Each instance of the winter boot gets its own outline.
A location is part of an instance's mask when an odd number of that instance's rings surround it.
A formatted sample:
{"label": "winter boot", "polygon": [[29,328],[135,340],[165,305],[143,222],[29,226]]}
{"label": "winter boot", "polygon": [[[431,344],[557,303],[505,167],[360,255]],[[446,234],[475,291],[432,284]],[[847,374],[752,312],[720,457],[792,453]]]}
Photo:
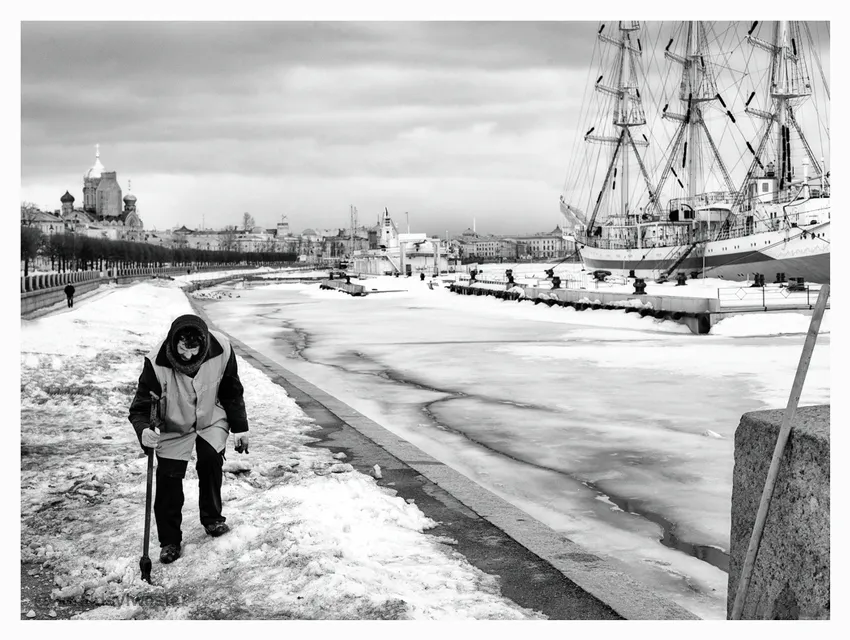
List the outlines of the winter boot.
{"label": "winter boot", "polygon": [[218,523],[214,523],[210,525],[204,525],[205,530],[207,534],[214,537],[218,537],[227,533],[230,529],[228,525],[222,521]]}
{"label": "winter boot", "polygon": [[168,544],[161,548],[160,559],[163,564],[168,564],[173,562],[181,556],[181,544]]}

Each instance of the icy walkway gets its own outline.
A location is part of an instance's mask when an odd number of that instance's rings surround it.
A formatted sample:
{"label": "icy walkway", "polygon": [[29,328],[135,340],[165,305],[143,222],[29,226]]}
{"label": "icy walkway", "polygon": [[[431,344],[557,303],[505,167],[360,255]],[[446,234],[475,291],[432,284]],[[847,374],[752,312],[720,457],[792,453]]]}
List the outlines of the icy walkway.
{"label": "icy walkway", "polygon": [[[191,463],[187,475],[183,558],[169,566],[158,563],[156,528],[152,522],[153,586],[140,580],[138,566],[142,539],[146,464],[126,416],[145,354],[165,333],[173,317],[192,310],[183,293],[172,283],[143,284],[116,291],[62,314],[21,323],[21,551],[23,563],[39,563],[40,570],[54,575],[54,602],[78,601],[84,618],[231,619],[522,619],[542,617],[502,596],[496,579],[469,564],[447,540],[425,534],[437,524],[408,502],[323,448],[309,446],[315,426],[277,384],[240,357],[239,362],[251,427],[251,454],[241,456],[228,447],[223,497],[231,533],[215,540],[205,535],[198,521],[196,477]],[[32,608],[35,618],[48,618],[49,602]]]}

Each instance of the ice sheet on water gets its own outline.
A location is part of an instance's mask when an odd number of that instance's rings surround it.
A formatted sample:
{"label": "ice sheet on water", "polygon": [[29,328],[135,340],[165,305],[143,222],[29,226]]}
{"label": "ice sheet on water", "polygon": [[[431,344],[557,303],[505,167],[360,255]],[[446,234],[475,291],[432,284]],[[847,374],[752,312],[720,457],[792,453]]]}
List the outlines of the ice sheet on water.
{"label": "ice sheet on water", "polygon": [[[430,290],[417,281],[390,278],[406,291],[357,299],[307,288],[301,290],[265,287],[246,292],[242,300],[212,309],[218,321],[245,340],[378,422],[592,550],[622,562],[625,569],[702,616],[725,617],[726,574],[704,562],[659,544],[660,526],[639,516],[611,509],[602,496],[630,500],[676,524],[677,535],[691,542],[727,548],[734,431],[743,412],[785,405],[804,335],[769,336],[776,316],[764,316],[760,335],[735,339],[722,335],[695,336],[684,325],[616,311],[585,311],[453,294],[444,289]],[[802,403],[829,402],[829,337],[819,340]],[[293,357],[285,341],[297,331],[308,332],[307,347]],[[261,309],[263,318],[249,326],[243,321]]]}

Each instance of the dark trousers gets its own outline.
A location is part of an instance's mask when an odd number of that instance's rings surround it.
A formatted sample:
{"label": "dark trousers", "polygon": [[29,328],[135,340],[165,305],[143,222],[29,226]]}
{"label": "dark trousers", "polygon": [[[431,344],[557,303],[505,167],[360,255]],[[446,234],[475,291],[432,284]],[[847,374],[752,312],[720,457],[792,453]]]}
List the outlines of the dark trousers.
{"label": "dark trousers", "polygon": [[73,307],[73,296],[68,296],[67,299],[67,306],[70,307],[68,308]]}
{"label": "dark trousers", "polygon": [[[184,503],[183,480],[189,461],[169,459],[157,456],[156,483],[156,494],[154,504],[154,510],[160,545],[178,544],[182,542],[181,524],[182,520],[182,508]],[[201,524],[206,526],[227,520],[221,514],[222,508],[221,493],[224,452],[217,452],[211,445],[198,436],[196,442],[197,463],[196,467],[199,485],[199,507]]]}

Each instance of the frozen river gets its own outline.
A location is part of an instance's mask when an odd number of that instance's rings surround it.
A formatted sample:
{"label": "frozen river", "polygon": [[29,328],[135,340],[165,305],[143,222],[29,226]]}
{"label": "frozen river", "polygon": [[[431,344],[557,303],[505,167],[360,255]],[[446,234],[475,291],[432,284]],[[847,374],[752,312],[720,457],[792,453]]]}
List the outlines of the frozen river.
{"label": "frozen river", "polygon": [[[785,406],[809,322],[806,316],[734,318],[718,325],[719,335],[696,336],[680,325],[613,311],[576,312],[570,309],[461,296],[405,279],[397,280],[400,291],[355,298],[314,285],[278,284],[238,290],[239,297],[203,302],[215,324],[593,552],[609,557],[625,571],[704,618],[724,618],[734,433],[743,412]],[[829,333],[820,336],[800,405],[829,403]],[[777,323],[791,334],[766,336]]]}

